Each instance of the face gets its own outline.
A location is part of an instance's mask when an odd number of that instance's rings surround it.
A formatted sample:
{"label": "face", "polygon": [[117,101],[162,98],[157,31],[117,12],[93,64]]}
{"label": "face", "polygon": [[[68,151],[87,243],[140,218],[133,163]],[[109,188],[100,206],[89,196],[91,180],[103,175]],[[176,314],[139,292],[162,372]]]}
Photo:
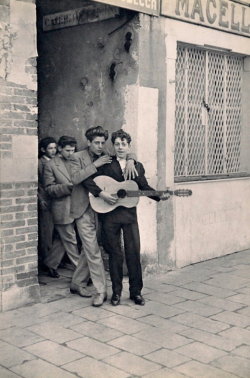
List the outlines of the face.
{"label": "face", "polygon": [[114,142],[114,146],[115,152],[117,157],[124,159],[126,159],[126,157],[130,149],[130,145],[127,141],[126,139],[116,138]]}
{"label": "face", "polygon": [[69,145],[67,145],[63,148],[59,146],[58,149],[61,155],[65,160],[69,160],[71,156],[75,151],[75,146],[73,147]]}
{"label": "face", "polygon": [[96,155],[99,156],[101,155],[104,149],[105,143],[106,142],[104,137],[103,136],[101,137],[98,136],[93,139],[91,143],[88,139],[88,146],[90,151]]}
{"label": "face", "polygon": [[52,158],[55,157],[57,151],[57,147],[56,143],[52,143],[48,144],[48,145],[46,149],[41,148],[44,153],[48,158]]}

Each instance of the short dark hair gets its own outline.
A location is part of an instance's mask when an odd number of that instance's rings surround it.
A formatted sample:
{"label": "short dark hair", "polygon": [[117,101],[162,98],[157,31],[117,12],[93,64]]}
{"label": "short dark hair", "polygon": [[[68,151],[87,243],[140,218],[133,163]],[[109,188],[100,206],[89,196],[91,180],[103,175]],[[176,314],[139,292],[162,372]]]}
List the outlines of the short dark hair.
{"label": "short dark hair", "polygon": [[76,147],[77,143],[76,139],[74,137],[68,136],[61,136],[58,142],[58,146],[61,146],[59,147],[64,148],[66,146]]}
{"label": "short dark hair", "polygon": [[40,140],[38,148],[39,152],[39,157],[43,156],[46,153],[40,149],[44,148],[42,149],[46,150],[46,148],[47,148],[49,144],[54,143],[56,144],[56,140],[52,137],[46,137]]}
{"label": "short dark hair", "polygon": [[86,137],[91,143],[95,137],[104,137],[106,141],[108,138],[108,131],[103,129],[103,127],[101,126],[96,126],[88,129],[85,134]]}
{"label": "short dark hair", "polygon": [[111,140],[114,145],[114,143],[116,138],[121,138],[121,140],[122,140],[126,139],[128,144],[130,144],[130,143],[132,139],[130,135],[131,134],[129,134],[122,129],[119,130],[114,132],[113,132],[111,136]]}

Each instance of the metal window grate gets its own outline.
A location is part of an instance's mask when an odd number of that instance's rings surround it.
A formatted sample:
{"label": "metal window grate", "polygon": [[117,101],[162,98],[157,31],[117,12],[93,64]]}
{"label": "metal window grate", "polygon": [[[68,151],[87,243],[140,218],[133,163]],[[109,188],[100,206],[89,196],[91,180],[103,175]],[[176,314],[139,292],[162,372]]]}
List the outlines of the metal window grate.
{"label": "metal window grate", "polygon": [[175,156],[175,177],[187,176],[216,175],[235,173],[239,172],[240,162],[241,103],[241,90],[243,58],[239,56],[179,45],[177,53],[176,70],[176,91]]}

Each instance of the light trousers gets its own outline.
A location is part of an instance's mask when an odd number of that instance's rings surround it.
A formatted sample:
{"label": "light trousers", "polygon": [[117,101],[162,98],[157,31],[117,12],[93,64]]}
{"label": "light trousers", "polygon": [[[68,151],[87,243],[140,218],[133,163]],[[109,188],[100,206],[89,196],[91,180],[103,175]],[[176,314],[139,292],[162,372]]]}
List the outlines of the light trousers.
{"label": "light trousers", "polygon": [[[74,221],[82,244],[82,250],[75,270],[72,279],[72,285],[86,286],[90,276],[97,293],[106,293],[106,279],[104,267],[100,249],[97,241],[96,230],[96,224],[95,215],[90,206],[89,206],[82,216]],[[64,225],[55,225],[57,231],[62,241],[64,247],[69,258],[72,260],[78,253],[77,241],[74,227],[74,223]]]}

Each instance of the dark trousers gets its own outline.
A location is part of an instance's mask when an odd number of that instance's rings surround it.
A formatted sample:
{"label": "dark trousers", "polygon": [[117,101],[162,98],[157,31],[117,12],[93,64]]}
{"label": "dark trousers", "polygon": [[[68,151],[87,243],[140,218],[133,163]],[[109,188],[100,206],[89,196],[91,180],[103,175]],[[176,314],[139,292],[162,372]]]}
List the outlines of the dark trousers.
{"label": "dark trousers", "polygon": [[143,286],[141,265],[140,260],[140,239],[138,225],[137,223],[128,224],[104,222],[102,226],[102,239],[104,248],[109,255],[109,261],[110,277],[111,277],[113,293],[121,295],[122,290],[123,268],[123,254],[121,242],[121,229],[123,232],[124,246],[126,262],[127,264],[129,279],[129,285],[130,295],[135,295],[140,294]]}

